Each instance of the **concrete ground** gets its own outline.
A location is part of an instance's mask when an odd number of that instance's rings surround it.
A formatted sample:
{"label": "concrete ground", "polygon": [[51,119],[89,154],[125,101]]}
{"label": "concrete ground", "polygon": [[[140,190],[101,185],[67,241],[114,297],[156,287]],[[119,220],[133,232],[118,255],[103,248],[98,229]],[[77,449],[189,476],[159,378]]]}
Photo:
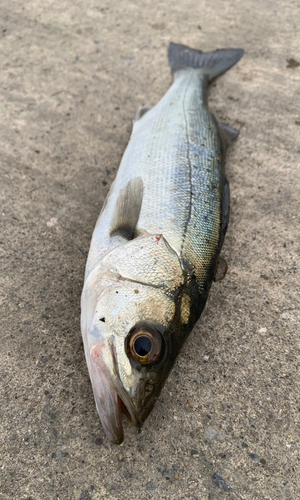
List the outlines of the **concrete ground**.
{"label": "concrete ground", "polygon": [[[299,333],[300,311],[299,276],[300,100],[300,10],[298,1],[208,0],[116,2],[89,0],[2,0],[0,7],[0,85],[1,215],[0,238],[1,285],[1,347],[0,356],[1,396],[0,500],[143,500],[154,499],[223,500],[296,500],[300,498],[300,458]],[[136,109],[143,103],[156,104],[172,82],[165,52],[170,41],[185,43],[203,50],[226,47],[244,47],[244,59],[211,86],[210,104],[218,120],[240,129],[240,136],[230,150],[226,169],[232,187],[231,220],[222,255],[230,266],[225,280],[214,284],[204,314],[186,344],[152,414],[140,432],[125,422],[125,442],[119,447],[108,444],[96,412],[80,338],[80,294],[92,230],[127,143]]]}

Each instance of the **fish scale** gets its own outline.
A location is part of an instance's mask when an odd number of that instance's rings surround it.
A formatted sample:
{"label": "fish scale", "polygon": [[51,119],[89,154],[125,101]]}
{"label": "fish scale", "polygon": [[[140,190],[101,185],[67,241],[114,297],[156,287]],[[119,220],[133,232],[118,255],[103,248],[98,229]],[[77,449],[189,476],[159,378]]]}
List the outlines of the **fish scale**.
{"label": "fish scale", "polygon": [[[222,156],[221,145],[216,123],[208,111],[204,92],[207,87],[207,78],[199,71],[183,72],[160,103],[141,118],[141,122],[135,129],[119,169],[111,195],[117,194],[129,180],[138,177],[142,178],[144,186],[143,202],[137,227],[138,231],[153,234],[161,233],[179,256],[193,263],[196,275],[200,278],[206,262],[217,249],[222,211],[221,160]],[[97,224],[101,225],[102,220],[110,221],[113,213],[112,207],[108,205]],[[179,94],[177,89],[184,89],[184,91]],[[216,188],[212,190],[213,182]]]}

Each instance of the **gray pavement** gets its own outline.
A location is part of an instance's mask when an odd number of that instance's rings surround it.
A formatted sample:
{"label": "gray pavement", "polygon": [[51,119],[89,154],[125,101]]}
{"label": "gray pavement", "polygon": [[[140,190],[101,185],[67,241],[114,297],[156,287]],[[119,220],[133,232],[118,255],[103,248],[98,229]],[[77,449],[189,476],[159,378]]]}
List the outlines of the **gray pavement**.
{"label": "gray pavement", "polygon": [[[1,214],[0,237],[1,288],[0,413],[0,500],[146,500],[150,499],[227,500],[296,500],[300,498],[299,468],[300,464],[299,328],[300,316],[299,274],[300,114],[300,9],[298,1],[162,1],[116,2],[88,0],[0,1],[0,92]],[[125,443],[114,447],[105,438],[96,412],[80,338],[80,299],[85,263],[93,228],[126,146],[137,107],[145,103],[156,104],[172,82],[165,51],[170,40],[206,50],[227,47],[244,47],[244,59],[211,86],[210,104],[218,120],[240,129],[240,135],[228,154],[227,166],[232,196],[230,225],[222,254],[230,266],[225,280],[214,284],[202,318],[185,345],[157,405],[140,432],[125,421]]]}

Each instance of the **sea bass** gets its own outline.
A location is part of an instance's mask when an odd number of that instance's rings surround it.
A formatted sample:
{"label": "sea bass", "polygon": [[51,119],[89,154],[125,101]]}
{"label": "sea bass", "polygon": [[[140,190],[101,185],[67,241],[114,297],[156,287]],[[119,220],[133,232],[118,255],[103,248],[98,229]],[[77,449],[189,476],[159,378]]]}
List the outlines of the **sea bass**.
{"label": "sea bass", "polygon": [[210,81],[234,65],[243,55],[242,49],[226,49],[205,53],[171,42],[168,53],[169,61],[174,77],[173,84],[158,104],[151,109],[147,105],[138,110],[131,137],[93,233],[86,269],[81,305],[81,326],[86,358],[97,410],[108,439],[115,444],[123,441],[122,408],[135,426],[141,427],[154,405],[183,344],[202,313],[215,272],[229,218],[229,187],[224,170],[226,146],[239,134],[235,129],[218,124],[208,108],[207,92]]}

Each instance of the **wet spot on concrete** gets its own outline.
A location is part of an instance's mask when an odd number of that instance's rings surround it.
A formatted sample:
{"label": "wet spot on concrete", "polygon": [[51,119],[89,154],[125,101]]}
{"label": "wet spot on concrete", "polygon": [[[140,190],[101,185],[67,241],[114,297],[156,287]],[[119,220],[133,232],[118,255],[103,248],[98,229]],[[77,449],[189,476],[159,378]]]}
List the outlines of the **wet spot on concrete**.
{"label": "wet spot on concrete", "polygon": [[92,498],[89,494],[88,490],[83,490],[81,493],[80,500],[92,500]]}
{"label": "wet spot on concrete", "polygon": [[214,439],[217,435],[217,430],[210,426],[208,426],[205,431],[204,434],[204,438],[210,440]]}
{"label": "wet spot on concrete", "polygon": [[152,491],[156,490],[156,484],[153,482],[149,482],[145,485],[144,489],[148,491]]}
{"label": "wet spot on concrete", "polygon": [[212,476],[212,477],[214,484],[224,491],[230,491],[233,489],[228,485],[227,485],[226,481],[220,476],[216,473]]}

